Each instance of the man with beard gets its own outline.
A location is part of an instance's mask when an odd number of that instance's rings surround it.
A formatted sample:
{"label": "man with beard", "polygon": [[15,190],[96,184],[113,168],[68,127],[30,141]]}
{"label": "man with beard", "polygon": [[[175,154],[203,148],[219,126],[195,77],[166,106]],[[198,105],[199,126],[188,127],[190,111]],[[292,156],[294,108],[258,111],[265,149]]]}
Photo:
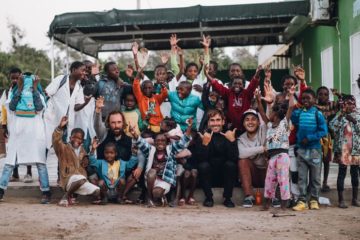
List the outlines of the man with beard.
{"label": "man with beard", "polygon": [[214,180],[223,180],[224,190],[223,196],[224,198],[224,206],[231,208],[235,206],[231,199],[237,172],[236,165],[238,154],[238,150],[236,142],[235,133],[236,129],[222,133],[225,122],[224,114],[220,111],[215,109],[210,111],[207,113],[208,119],[208,130],[203,134],[199,133],[202,141],[197,142],[197,152],[196,154],[198,162],[198,166],[200,181],[202,187],[206,198],[202,205],[208,207],[212,207],[214,203],[212,190],[211,188],[214,183]]}
{"label": "man with beard", "polygon": [[96,134],[99,141],[99,145],[97,148],[97,159],[104,159],[104,148],[107,143],[112,142],[116,144],[117,153],[117,157],[124,161],[128,161],[131,156],[131,150],[132,142],[131,138],[127,136],[124,132],[124,128],[126,124],[124,116],[122,112],[116,110],[109,113],[104,123],[102,120],[102,109],[104,106],[104,97],[100,96],[96,101],[95,106],[95,121],[94,125]]}
{"label": "man with beard", "polygon": [[[96,135],[99,140],[99,144],[97,148],[97,159],[105,159],[104,151],[107,144],[111,142],[115,144],[117,153],[116,155],[118,159],[125,161],[137,161],[137,167],[132,171],[131,178],[139,179],[143,172],[145,161],[144,155],[139,150],[135,156],[132,156],[132,139],[125,134],[124,130],[126,125],[125,118],[122,112],[116,110],[109,113],[104,123],[102,120],[102,109],[104,106],[104,97],[100,96],[96,101],[95,106],[95,115],[94,124]],[[127,191],[132,187],[130,182],[128,178],[125,188]],[[121,196],[125,201],[127,197],[125,193]],[[93,183],[96,179],[94,178],[89,181]],[[139,197],[142,198],[143,196]]]}

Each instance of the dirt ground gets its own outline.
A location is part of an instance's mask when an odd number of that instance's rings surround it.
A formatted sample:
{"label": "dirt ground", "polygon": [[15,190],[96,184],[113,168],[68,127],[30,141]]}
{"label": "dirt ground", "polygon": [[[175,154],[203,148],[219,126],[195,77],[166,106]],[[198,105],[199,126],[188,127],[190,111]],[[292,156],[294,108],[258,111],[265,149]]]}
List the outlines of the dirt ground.
{"label": "dirt ground", "polygon": [[[253,239],[343,239],[359,239],[360,233],[360,209],[352,207],[342,210],[335,207],[324,207],[318,211],[295,212],[296,216],[280,217],[281,218],[272,217],[272,212],[262,212],[258,206],[251,209],[245,209],[238,206],[234,209],[227,209],[219,204],[211,209],[198,206],[188,206],[181,208],[148,208],[144,206],[117,205],[111,204],[104,206],[96,206],[86,203],[67,208],[59,207],[55,204],[41,205],[32,199],[7,198],[5,202],[0,203],[0,239],[10,240],[15,239]],[[287,213],[294,214],[290,209]]]}

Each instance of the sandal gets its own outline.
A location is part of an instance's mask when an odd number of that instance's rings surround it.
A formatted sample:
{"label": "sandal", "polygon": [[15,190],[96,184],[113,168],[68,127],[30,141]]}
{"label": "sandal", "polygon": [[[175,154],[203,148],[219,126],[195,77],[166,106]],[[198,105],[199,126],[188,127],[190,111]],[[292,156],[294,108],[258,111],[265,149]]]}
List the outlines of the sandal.
{"label": "sandal", "polygon": [[186,199],[182,198],[178,201],[178,206],[184,206],[185,204],[185,200]]}
{"label": "sandal", "polygon": [[70,205],[68,199],[61,199],[58,204],[59,206],[64,207],[68,207]]}
{"label": "sandal", "polygon": [[155,208],[156,207],[153,201],[152,200],[148,200],[148,202],[147,207],[150,208]]}
{"label": "sandal", "polygon": [[193,198],[189,198],[187,202],[188,205],[196,205],[196,200]]}
{"label": "sandal", "polygon": [[131,200],[127,198],[123,198],[122,201],[123,199],[123,203],[128,204],[134,204],[134,201]]}
{"label": "sandal", "polygon": [[100,205],[101,201],[99,198],[98,200],[96,200],[92,201],[92,204],[96,205]]}

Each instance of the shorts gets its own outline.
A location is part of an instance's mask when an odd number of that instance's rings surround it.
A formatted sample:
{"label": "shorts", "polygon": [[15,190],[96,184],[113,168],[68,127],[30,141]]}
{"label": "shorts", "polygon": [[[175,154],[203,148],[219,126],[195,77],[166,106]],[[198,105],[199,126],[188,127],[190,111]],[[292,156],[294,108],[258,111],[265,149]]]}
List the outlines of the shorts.
{"label": "shorts", "polygon": [[158,187],[163,189],[165,190],[164,194],[167,194],[170,190],[171,186],[172,185],[166,182],[161,179],[157,178],[155,181],[154,186],[154,188]]}
{"label": "shorts", "polygon": [[65,189],[68,190],[72,184],[72,183],[85,179],[86,181],[80,188],[75,191],[76,194],[83,195],[89,195],[93,194],[96,190],[100,190],[101,189],[97,186],[88,182],[85,176],[79,174],[77,175],[72,175],[69,179]]}

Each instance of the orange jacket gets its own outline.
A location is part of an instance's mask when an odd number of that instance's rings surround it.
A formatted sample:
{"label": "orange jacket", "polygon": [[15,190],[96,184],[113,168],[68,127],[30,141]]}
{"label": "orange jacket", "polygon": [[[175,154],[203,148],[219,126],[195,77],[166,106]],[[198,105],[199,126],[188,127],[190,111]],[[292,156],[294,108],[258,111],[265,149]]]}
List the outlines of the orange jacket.
{"label": "orange jacket", "polygon": [[153,94],[151,98],[146,97],[142,92],[141,89],[140,85],[140,81],[139,79],[135,79],[133,83],[133,91],[136,98],[137,99],[138,107],[140,111],[142,119],[145,120],[146,118],[147,113],[149,109],[149,106],[153,106],[154,113],[152,114],[148,114],[150,115],[150,119],[148,120],[151,125],[160,126],[160,124],[163,119],[163,117],[160,110],[160,106],[165,100],[168,96],[168,92],[166,88],[162,88],[160,93],[159,95],[155,95]]}

